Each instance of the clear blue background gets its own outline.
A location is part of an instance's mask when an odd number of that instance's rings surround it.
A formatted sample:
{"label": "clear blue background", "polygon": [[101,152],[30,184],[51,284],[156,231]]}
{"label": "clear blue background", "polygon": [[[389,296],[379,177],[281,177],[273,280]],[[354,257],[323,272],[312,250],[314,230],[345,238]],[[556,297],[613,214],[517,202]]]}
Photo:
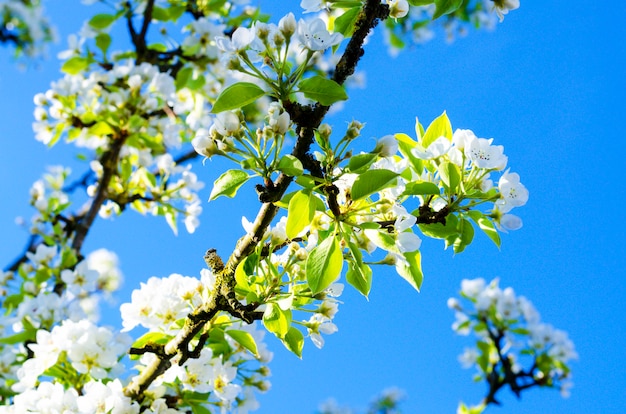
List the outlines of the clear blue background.
{"label": "clear blue background", "polygon": [[[261,396],[261,413],[313,413],[320,402],[334,396],[340,404],[360,408],[385,387],[398,386],[408,394],[403,406],[406,413],[453,413],[459,400],[479,402],[485,385],[472,383],[473,370],[462,370],[455,358],[469,342],[450,331],[453,315],[446,307],[447,298],[457,294],[461,278],[500,278],[502,287],[510,286],[533,301],[545,321],[569,332],[581,357],[573,366],[575,386],[569,399],[562,399],[557,391],[535,389],[523,394],[521,403],[507,395],[502,408],[489,408],[488,413],[623,413],[626,409],[624,282],[626,225],[624,220],[625,186],[624,118],[626,93],[626,5],[622,2],[522,2],[520,9],[510,13],[494,32],[475,31],[449,45],[440,33],[434,41],[390,58],[379,33],[371,39],[360,67],[367,72],[367,89],[353,91],[343,111],[329,120],[340,130],[352,118],[368,123],[362,134],[365,140],[391,133],[413,131],[415,115],[427,123],[446,109],[454,128],[468,128],[505,146],[511,170],[519,173],[531,196],[527,206],[514,211],[524,219],[523,229],[504,236],[500,252],[481,233],[464,254],[454,256],[437,241],[426,240],[423,245],[424,286],[419,294],[390,270],[377,270],[369,302],[347,287],[336,320],[340,332],[326,338],[326,346],[320,351],[307,340],[303,360],[298,360],[272,338],[267,338],[274,354],[271,392]],[[51,81],[60,77],[55,54],[65,48],[65,42],[52,47],[49,59],[39,63],[37,69],[18,70],[5,49],[0,52],[0,166],[0,262],[6,264],[22,250],[27,234],[13,223],[16,216],[30,217],[28,189],[48,165],[73,165],[77,177],[84,169],[73,160],[76,151],[62,144],[50,150],[34,140],[31,128],[34,93],[45,91]],[[244,200],[233,205],[225,198],[206,205],[201,226],[195,234],[173,237],[163,220],[144,218],[130,212],[112,222],[98,221],[86,241],[85,252],[105,247],[118,253],[126,279],[119,303],[129,300],[131,291],[151,275],[166,276],[173,272],[197,276],[203,266],[202,253],[211,246],[226,256],[241,233],[240,216],[254,217],[257,207],[252,188]],[[47,6],[64,40],[94,11],[75,2],[51,2]],[[195,170],[207,184],[211,183],[229,164],[213,160]],[[108,311],[104,322],[119,325],[118,311]],[[209,184],[201,195],[205,201],[211,188]]]}

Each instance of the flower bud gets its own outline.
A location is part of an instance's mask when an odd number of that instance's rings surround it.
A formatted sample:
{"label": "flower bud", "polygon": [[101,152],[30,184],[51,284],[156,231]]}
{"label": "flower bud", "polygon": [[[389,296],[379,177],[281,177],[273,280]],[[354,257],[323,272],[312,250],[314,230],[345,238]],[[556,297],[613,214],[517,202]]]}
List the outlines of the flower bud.
{"label": "flower bud", "polygon": [[280,19],[278,27],[279,29],[286,38],[290,38],[295,32],[297,28],[297,24],[293,13],[290,13]]}
{"label": "flower bud", "polygon": [[378,140],[375,148],[373,152],[378,154],[382,157],[392,157],[397,153],[398,149],[398,143],[396,139],[393,135],[386,135]]}
{"label": "flower bud", "polygon": [[359,121],[354,120],[349,124],[348,129],[346,135],[349,139],[353,139],[359,136],[360,134],[361,129],[363,128],[364,124],[359,122]]}

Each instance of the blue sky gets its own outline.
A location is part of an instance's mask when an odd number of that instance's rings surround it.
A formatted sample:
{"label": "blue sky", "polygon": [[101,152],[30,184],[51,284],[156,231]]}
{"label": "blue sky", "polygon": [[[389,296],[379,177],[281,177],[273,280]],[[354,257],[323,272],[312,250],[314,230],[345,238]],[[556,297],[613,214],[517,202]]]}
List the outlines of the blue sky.
{"label": "blue sky", "polygon": [[[626,6],[591,2],[522,2],[520,9],[510,13],[494,32],[474,31],[448,45],[441,35],[426,45],[407,50],[395,59],[388,56],[379,33],[371,39],[360,67],[367,72],[367,89],[353,91],[343,111],[328,120],[339,127],[354,118],[367,123],[363,140],[397,132],[412,132],[416,115],[426,124],[446,109],[454,128],[468,128],[504,147],[512,171],[518,172],[531,197],[527,205],[515,211],[524,221],[524,228],[504,236],[501,251],[480,234],[463,254],[455,256],[438,241],[425,240],[422,249],[425,282],[419,295],[390,269],[376,271],[369,302],[347,287],[336,320],[340,332],[326,338],[326,345],[319,351],[307,340],[303,360],[298,360],[272,338],[267,339],[275,355],[272,364],[272,391],[260,397],[262,413],[313,413],[320,402],[332,397],[344,405],[360,408],[383,389],[394,385],[406,391],[405,413],[453,413],[459,400],[478,403],[486,388],[471,381],[473,370],[463,370],[455,359],[469,340],[455,335],[450,328],[454,315],[446,306],[447,298],[457,294],[461,278],[500,278],[500,286],[513,286],[518,294],[531,298],[545,321],[568,332],[581,358],[573,364],[575,386],[569,399],[562,399],[556,390],[530,390],[518,403],[512,395],[503,397],[504,406],[489,408],[488,413],[622,413],[626,408],[626,373],[621,362],[626,356],[625,305],[625,261],[623,205],[625,198],[622,124],[626,93]],[[83,171],[66,145],[48,149],[34,140],[31,128],[34,93],[46,90],[50,82],[60,77],[55,54],[65,46],[58,43],[37,69],[19,70],[11,63],[8,50],[0,50],[0,135],[4,144],[0,152],[0,229],[0,261],[5,264],[21,251],[27,235],[13,223],[16,216],[29,217],[28,188],[43,173],[45,165],[72,164],[77,175]],[[98,222],[87,239],[86,251],[106,246],[120,256],[126,280],[119,303],[129,300],[132,289],[152,275],[165,276],[173,272],[199,276],[203,252],[211,246],[226,254],[241,234],[240,216],[254,216],[257,206],[251,189],[235,207],[222,197],[206,207],[201,226],[194,235],[174,236],[162,220],[145,218],[131,212],[111,222]],[[57,2],[47,5],[63,37],[77,29],[90,10],[81,6],[69,11]],[[209,184],[230,165],[214,160],[195,170]],[[115,325],[120,317],[112,310],[104,320]],[[201,195],[207,200],[210,184]]]}

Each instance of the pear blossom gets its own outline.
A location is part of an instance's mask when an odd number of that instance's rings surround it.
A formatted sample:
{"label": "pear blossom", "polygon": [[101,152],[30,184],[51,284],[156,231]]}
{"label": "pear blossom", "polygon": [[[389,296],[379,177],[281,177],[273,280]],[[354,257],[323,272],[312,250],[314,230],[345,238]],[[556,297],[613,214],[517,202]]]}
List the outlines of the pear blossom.
{"label": "pear blossom", "polygon": [[240,130],[241,126],[239,118],[237,115],[230,111],[225,111],[218,114],[214,122],[214,126],[217,132],[223,136],[231,136],[235,134]]}
{"label": "pear blossom", "polygon": [[508,14],[509,11],[519,8],[520,4],[520,0],[486,0],[492,4],[492,8],[496,13],[501,23],[504,19],[504,15]]}
{"label": "pear blossom", "polygon": [[378,153],[382,157],[392,157],[397,153],[398,149],[398,142],[394,135],[387,135],[377,140],[375,148],[373,152]]}
{"label": "pear blossom", "polygon": [[316,18],[308,23],[301,19],[298,24],[298,32],[299,38],[303,46],[312,51],[322,51],[332,46],[339,44],[343,39],[343,35],[339,33],[329,33],[325,22],[321,18]]}
{"label": "pear blossom", "polygon": [[253,42],[256,36],[255,28],[247,28],[240,25],[233,33],[231,38],[220,36],[215,39],[218,48],[224,52],[235,54],[243,51]]}
{"label": "pear blossom", "polygon": [[503,153],[503,146],[495,146],[491,145],[493,139],[477,138],[475,139],[471,139],[465,143],[465,155],[475,165],[479,168],[490,169],[503,170],[506,166],[508,158]]}
{"label": "pear blossom", "polygon": [[502,197],[495,202],[496,207],[503,213],[507,213],[513,208],[525,205],[529,197],[529,192],[520,181],[520,176],[516,173],[510,173],[508,169],[501,177],[498,184],[499,191]]}
{"label": "pear blossom", "polygon": [[408,14],[409,10],[409,3],[405,0],[388,0],[387,5],[388,3],[389,9],[389,14],[391,18],[403,18]]}
{"label": "pear blossom", "polygon": [[397,234],[396,239],[396,247],[400,253],[404,253],[411,252],[419,250],[421,243],[421,239],[416,235],[410,231],[406,232],[402,232]]}
{"label": "pear blossom", "polygon": [[297,23],[294,14],[291,12],[286,15],[279,20],[278,28],[283,35],[287,38],[291,37],[295,33],[297,29]]}
{"label": "pear blossom", "polygon": [[[466,348],[459,360],[464,367],[476,366],[478,370],[478,378],[493,380],[491,376],[494,372],[500,375],[506,375],[506,370],[503,360],[507,360],[510,372],[528,377],[537,381],[535,385],[546,385],[559,388],[566,393],[570,385],[570,373],[567,364],[578,357],[573,343],[566,333],[540,321],[540,316],[530,301],[521,296],[517,296],[511,287],[500,289],[497,279],[488,284],[482,278],[473,280],[463,280],[461,293],[470,303],[468,307],[462,307],[457,299],[452,298],[449,302],[451,309],[455,310],[455,321],[452,327],[459,335],[466,335],[473,331],[481,343],[489,345],[488,347]],[[532,367],[526,369],[522,366],[527,360]],[[484,366],[485,360],[477,362],[484,357],[488,358],[488,365]],[[504,341],[494,340],[494,336],[503,338]]]}
{"label": "pear blossom", "polygon": [[521,228],[523,224],[521,218],[515,215],[511,214],[505,214],[500,217],[500,220],[495,224],[499,224],[500,230],[506,231],[507,230],[513,231]]}
{"label": "pear blossom", "polygon": [[221,152],[218,148],[216,141],[210,136],[209,130],[202,128],[197,130],[195,137],[192,140],[192,145],[194,149],[197,153],[206,157],[210,159],[213,155],[221,153]]}
{"label": "pear blossom", "polygon": [[305,323],[310,337],[312,341],[316,347],[321,349],[323,346],[325,341],[321,334],[323,333],[327,335],[334,333],[338,331],[337,327],[329,318],[318,313],[316,313]]}
{"label": "pear blossom", "polygon": [[321,11],[323,9],[327,9],[329,5],[327,1],[323,0],[302,0],[300,4],[300,7],[304,9],[304,13],[309,13]]}
{"label": "pear blossom", "polygon": [[284,111],[280,103],[276,102],[272,102],[268,109],[268,123],[270,128],[275,132],[279,134],[284,135],[289,129],[291,121],[290,117],[288,112]]}
{"label": "pear blossom", "polygon": [[425,160],[429,160],[434,159],[446,154],[449,150],[452,144],[446,137],[440,137],[433,141],[426,149],[421,149],[417,147],[412,149],[411,151],[417,158]]}

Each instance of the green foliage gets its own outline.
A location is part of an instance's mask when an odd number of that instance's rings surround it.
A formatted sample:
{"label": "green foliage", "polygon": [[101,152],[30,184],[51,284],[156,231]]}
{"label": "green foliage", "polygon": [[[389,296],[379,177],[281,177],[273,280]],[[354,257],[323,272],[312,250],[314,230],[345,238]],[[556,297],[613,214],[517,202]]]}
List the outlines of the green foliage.
{"label": "green foliage", "polygon": [[311,223],[315,212],[315,207],[314,200],[316,197],[309,193],[303,191],[299,191],[291,197],[289,202],[286,229],[287,238],[291,239],[295,238],[307,226]]}
{"label": "green foliage", "polygon": [[324,240],[310,252],[309,256],[306,262],[306,276],[308,284],[313,294],[316,294],[324,290],[339,277],[343,264],[343,257],[339,243],[336,238],[331,236]]}
{"label": "green foliage", "polygon": [[463,0],[435,0],[436,9],[433,16],[433,20],[438,18],[444,15],[452,13],[456,11],[463,4]]}
{"label": "green foliage", "polygon": [[265,91],[257,85],[249,82],[238,82],[226,88],[220,93],[215,102],[211,111],[214,114],[229,110],[237,109],[256,101],[256,100],[265,95]]}
{"label": "green foliage", "polygon": [[398,174],[392,171],[384,169],[367,170],[359,175],[352,186],[351,197],[354,200],[358,200],[389,187],[393,186],[398,175]]}
{"label": "green foliage", "polygon": [[234,197],[238,189],[251,177],[244,171],[233,169],[227,171],[215,180],[209,199],[209,200],[213,200],[221,196]]}
{"label": "green foliage", "polygon": [[314,76],[303,80],[298,85],[299,91],[303,93],[306,97],[326,106],[329,106],[338,101],[349,99],[343,87],[333,80],[320,76]]}

